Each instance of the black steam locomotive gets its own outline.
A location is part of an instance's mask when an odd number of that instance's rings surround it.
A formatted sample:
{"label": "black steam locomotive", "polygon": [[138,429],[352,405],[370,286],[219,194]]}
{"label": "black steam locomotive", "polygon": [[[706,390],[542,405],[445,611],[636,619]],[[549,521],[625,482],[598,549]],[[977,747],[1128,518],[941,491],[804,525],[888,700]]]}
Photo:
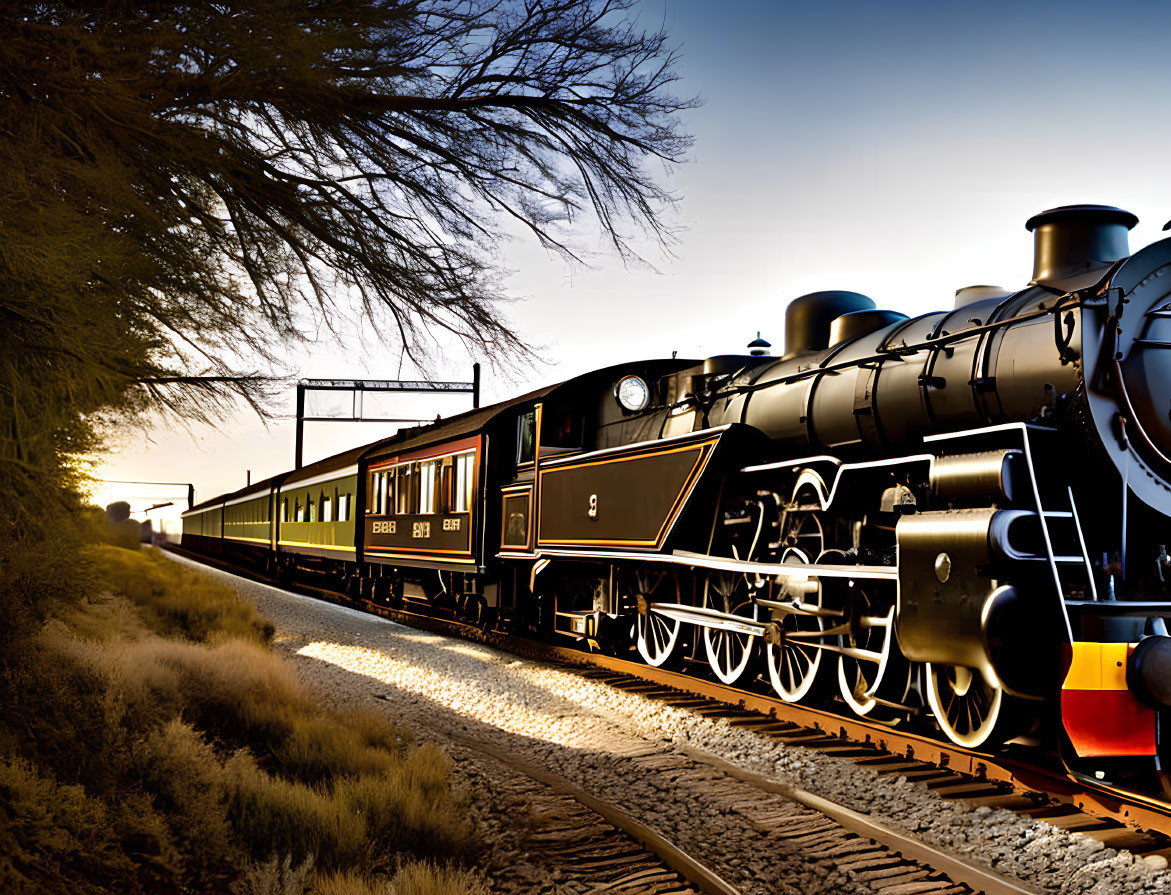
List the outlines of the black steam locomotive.
{"label": "black steam locomotive", "polygon": [[798,298],[787,307],[784,356],[757,354],[637,362],[598,371],[342,454],[196,506],[184,515],[184,546],[265,566],[274,576],[328,575],[358,600],[423,604],[488,623],[572,638],[593,649],[635,652],[651,665],[700,664],[728,685],[769,686],[785,701],[833,701],[840,709],[888,723],[934,723],[955,744],[976,748],[1012,737],[1044,720],[1072,763],[1090,767],[1160,766],[1159,718],[1171,705],[1171,639],[1167,635],[1171,478],[1171,238],[1129,256],[1127,232],[1138,220],[1126,211],[1096,205],[1048,210],[1027,222],[1037,246],[1032,281],[1018,292],[982,286],[959,290],[953,309],[910,319],[851,292],[820,292]]}

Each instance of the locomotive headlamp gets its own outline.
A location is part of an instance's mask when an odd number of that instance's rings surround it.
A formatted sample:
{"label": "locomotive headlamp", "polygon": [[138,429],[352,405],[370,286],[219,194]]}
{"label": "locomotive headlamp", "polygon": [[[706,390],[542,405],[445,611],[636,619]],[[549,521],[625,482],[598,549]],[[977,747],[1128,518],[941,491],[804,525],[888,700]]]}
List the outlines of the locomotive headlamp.
{"label": "locomotive headlamp", "polygon": [[620,380],[615,389],[615,395],[620,405],[627,411],[634,412],[643,410],[648,404],[650,395],[649,388],[646,382],[640,376],[630,375]]}

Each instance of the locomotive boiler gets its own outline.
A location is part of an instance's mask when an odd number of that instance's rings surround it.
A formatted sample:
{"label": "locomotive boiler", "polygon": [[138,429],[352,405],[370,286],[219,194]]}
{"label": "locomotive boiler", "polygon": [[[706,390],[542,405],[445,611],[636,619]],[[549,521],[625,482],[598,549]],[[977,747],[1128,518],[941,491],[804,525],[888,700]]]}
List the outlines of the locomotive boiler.
{"label": "locomotive boiler", "polygon": [[934,727],[961,747],[984,747],[1022,734],[1049,739],[1079,771],[1162,770],[1159,718],[1171,707],[1171,638],[1167,637],[1171,469],[1171,239],[1130,254],[1126,241],[1137,218],[1121,209],[1082,205],[1051,209],[1029,220],[1036,251],[1032,278],[1023,289],[961,288],[951,309],[910,319],[853,292],[818,292],[795,299],[786,309],[784,353],[641,361],[591,372],[507,402],[405,432],[201,504],[185,515],[184,543],[198,550],[228,552],[283,574],[330,575],[359,601],[413,604],[620,653],[630,651],[655,666],[680,665],[741,687],[769,687],[784,700],[820,703],[883,723]]}

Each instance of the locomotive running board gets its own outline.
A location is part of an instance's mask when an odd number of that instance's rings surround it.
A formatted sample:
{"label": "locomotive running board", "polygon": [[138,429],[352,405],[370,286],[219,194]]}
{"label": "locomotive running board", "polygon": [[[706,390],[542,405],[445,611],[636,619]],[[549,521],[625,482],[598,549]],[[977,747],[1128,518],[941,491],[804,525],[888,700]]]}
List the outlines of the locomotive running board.
{"label": "locomotive running board", "polygon": [[516,559],[571,559],[583,561],[619,561],[635,563],[659,563],[768,577],[794,582],[815,581],[820,578],[898,581],[898,568],[893,566],[789,563],[760,563],[679,550],[669,554],[608,551],[580,551],[544,549],[537,553],[526,555],[500,554],[499,558]]}
{"label": "locomotive running board", "polygon": [[796,582],[814,580],[822,577],[898,581],[898,567],[887,566],[787,563],[763,563],[718,557],[706,554],[677,550],[671,555],[662,557],[661,561],[672,561],[694,567],[779,578]]}
{"label": "locomotive running board", "polygon": [[[797,640],[801,646],[839,654],[847,657],[870,662],[881,662],[885,660],[884,653],[823,641],[818,638],[833,638],[851,633],[848,624],[812,632],[805,636],[784,631],[775,622],[755,620],[708,608],[675,603],[648,603],[647,611],[671,619],[705,628],[752,636],[760,636],[768,642],[776,642],[781,639]],[[876,626],[889,626],[889,619],[878,619]]]}

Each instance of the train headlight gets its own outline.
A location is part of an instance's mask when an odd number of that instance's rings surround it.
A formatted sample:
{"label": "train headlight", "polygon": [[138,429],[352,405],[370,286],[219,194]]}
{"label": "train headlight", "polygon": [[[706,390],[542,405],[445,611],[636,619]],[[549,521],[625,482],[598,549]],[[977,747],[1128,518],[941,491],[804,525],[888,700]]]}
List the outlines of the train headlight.
{"label": "train headlight", "polygon": [[647,384],[640,376],[630,375],[620,380],[616,387],[615,394],[620,405],[627,411],[636,412],[643,410],[649,402],[650,392]]}

